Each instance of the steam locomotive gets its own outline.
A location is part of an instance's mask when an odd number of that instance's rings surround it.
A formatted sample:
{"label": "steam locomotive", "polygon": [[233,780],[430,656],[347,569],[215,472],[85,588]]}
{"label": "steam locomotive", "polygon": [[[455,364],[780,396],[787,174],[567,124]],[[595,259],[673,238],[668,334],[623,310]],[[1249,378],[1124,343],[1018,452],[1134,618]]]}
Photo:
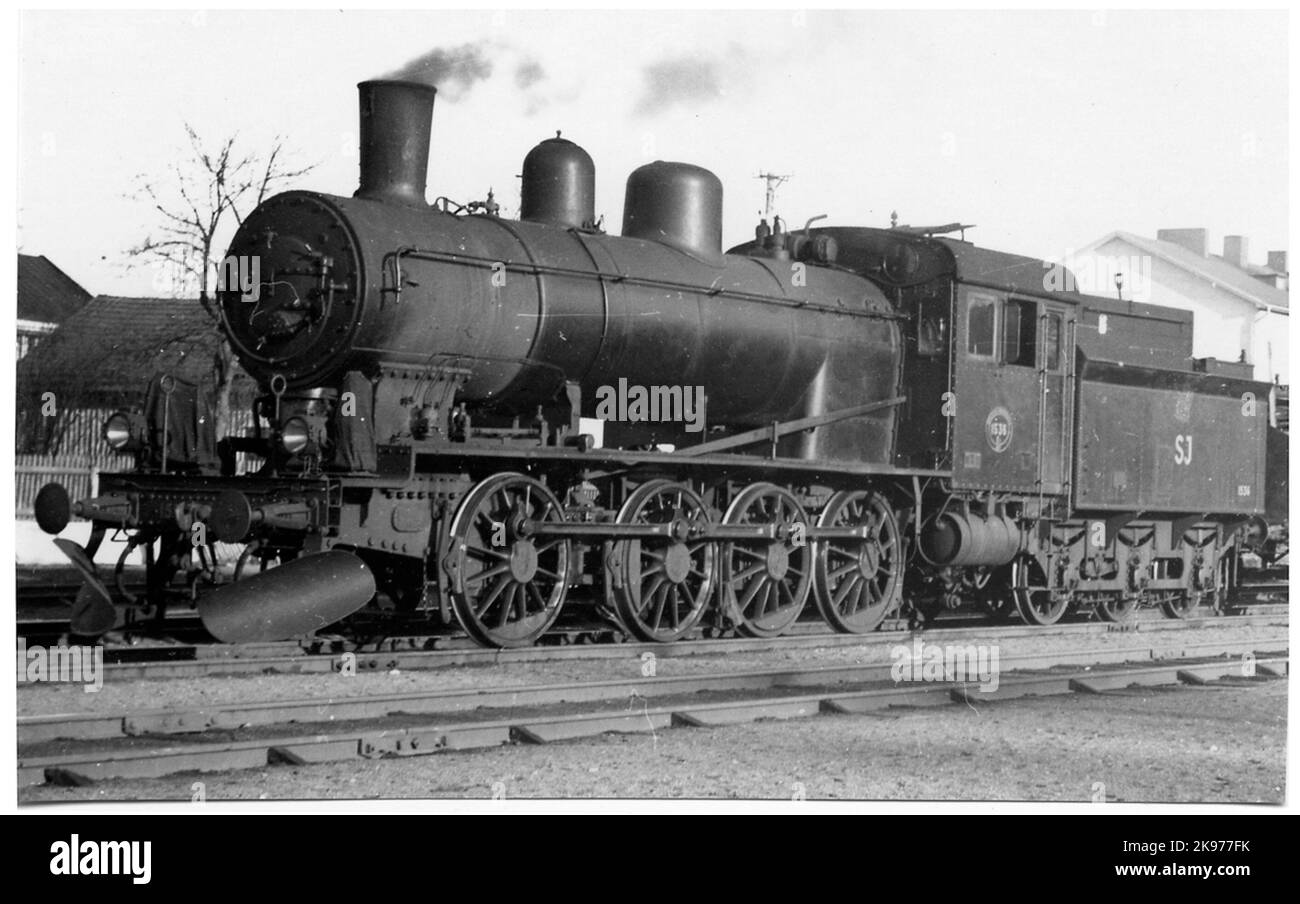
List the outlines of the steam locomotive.
{"label": "steam locomotive", "polygon": [[[720,180],[696,165],[655,161],[629,175],[621,236],[607,235],[596,220],[592,157],[557,133],[524,158],[520,219],[503,219],[494,201],[425,203],[434,87],[388,80],[360,84],[361,185],[351,198],[294,190],[270,198],[244,221],[228,250],[219,298],[225,336],[261,389],[250,435],[216,438],[201,395],[162,379],[145,410],[115,413],[104,429],[110,446],[137,453],[134,471],[100,475],[98,496],[73,502],[59,485],[43,488],[36,506],[41,527],[58,534],[74,515],[93,522],[90,549],[57,540],[87,577],[78,631],[105,631],[123,604],[159,609],[182,571],[210,570],[214,542],[246,544],[234,576],[197,594],[203,623],[219,641],[282,639],[326,628],[363,611],[403,624],[458,625],[481,644],[505,647],[535,643],[564,612],[581,613],[645,641],[676,641],[700,629],[769,638],[790,629],[809,601],[835,631],[869,633],[891,615],[929,616],[973,600],[993,615],[1048,626],[1073,609],[1118,622],[1151,605],[1176,618],[1225,600],[1243,547],[1264,535],[1285,469],[1285,437],[1271,427],[1271,389],[1224,365],[1191,357],[1191,313],[1080,294],[1039,260],[978,248],[944,229],[813,227],[761,222],[753,240],[723,253]],[[108,589],[90,560],[110,529],[148,556],[147,594],[126,600]]]}

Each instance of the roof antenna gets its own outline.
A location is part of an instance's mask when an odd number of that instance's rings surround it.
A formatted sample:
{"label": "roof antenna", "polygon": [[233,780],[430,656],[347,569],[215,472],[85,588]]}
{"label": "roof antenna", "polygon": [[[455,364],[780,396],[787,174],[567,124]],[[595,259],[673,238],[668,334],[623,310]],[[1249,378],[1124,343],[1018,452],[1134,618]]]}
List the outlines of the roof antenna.
{"label": "roof antenna", "polygon": [[765,217],[771,217],[774,206],[776,189],[791,178],[793,174],[777,174],[769,173],[759,173],[755,178],[762,179],[766,181],[765,202]]}

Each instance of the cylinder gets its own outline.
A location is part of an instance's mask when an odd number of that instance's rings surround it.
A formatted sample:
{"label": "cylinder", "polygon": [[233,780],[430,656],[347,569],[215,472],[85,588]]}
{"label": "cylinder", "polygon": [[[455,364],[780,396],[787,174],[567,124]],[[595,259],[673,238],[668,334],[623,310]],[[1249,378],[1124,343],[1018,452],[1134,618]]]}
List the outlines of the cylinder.
{"label": "cylinder", "polygon": [[923,557],[936,566],[953,566],[1002,565],[1013,560],[1020,547],[1020,532],[1014,521],[1005,515],[986,516],[956,512],[942,512],[922,530],[920,546]]}
{"label": "cylinder", "polygon": [[431,134],[432,112],[437,88],[419,83],[390,80],[374,80],[358,83],[360,114],[360,183],[356,197],[424,207]]}
{"label": "cylinder", "polygon": [[219,642],[236,643],[284,640],[329,626],[366,605],[375,594],[375,580],[369,568],[359,557],[344,551],[329,551],[298,558],[265,572],[218,589],[200,597],[197,610],[205,627]]}
{"label": "cylinder", "polygon": [[628,178],[626,191],[622,232],[624,236],[660,242],[715,264],[721,265],[722,205],[722,183],[712,172],[692,164],[657,161],[638,168]]}
{"label": "cylinder", "polygon": [[556,137],[544,140],[529,152],[523,162],[521,185],[521,219],[569,228],[591,227],[595,219],[595,168],[591,156],[578,145],[561,137],[557,131]]}

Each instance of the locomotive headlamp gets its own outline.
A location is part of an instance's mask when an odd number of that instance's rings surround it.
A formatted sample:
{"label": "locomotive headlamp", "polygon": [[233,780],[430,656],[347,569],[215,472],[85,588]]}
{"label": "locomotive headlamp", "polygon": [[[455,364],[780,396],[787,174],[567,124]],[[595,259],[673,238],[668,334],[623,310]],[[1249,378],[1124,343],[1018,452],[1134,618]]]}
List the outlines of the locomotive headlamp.
{"label": "locomotive headlamp", "polygon": [[111,415],[106,421],[102,429],[102,435],[107,444],[115,451],[122,451],[127,449],[132,443],[135,438],[132,421],[128,413],[120,411]]}
{"label": "locomotive headlamp", "polygon": [[303,418],[294,416],[285,421],[281,429],[281,444],[284,450],[294,456],[308,447],[311,439],[309,425]]}

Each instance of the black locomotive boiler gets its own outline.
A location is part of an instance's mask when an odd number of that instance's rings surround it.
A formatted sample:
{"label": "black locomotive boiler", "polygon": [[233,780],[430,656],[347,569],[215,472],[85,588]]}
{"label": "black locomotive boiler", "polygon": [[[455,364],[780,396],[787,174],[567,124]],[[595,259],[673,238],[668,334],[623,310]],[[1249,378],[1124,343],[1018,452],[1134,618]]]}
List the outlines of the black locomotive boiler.
{"label": "black locomotive boiler", "polygon": [[[1072,608],[1120,621],[1149,603],[1176,617],[1225,598],[1242,545],[1259,534],[1266,511],[1270,387],[1191,358],[1191,314],[1059,290],[1042,261],[990,251],[926,230],[760,226],[753,241],[723,253],[720,180],[692,164],[650,162],[629,176],[621,236],[606,235],[595,218],[594,163],[580,147],[556,135],[525,157],[520,220],[503,219],[491,199],[463,207],[424,199],[435,89],[396,81],[361,83],[361,182],[352,198],[294,190],[271,198],[245,219],[228,252],[220,301],[225,335],[261,388],[251,435],[178,442],[176,424],[211,430],[197,394],[154,392],[149,410],[113,415],[105,438],[138,454],[134,471],[100,475],[100,496],[72,503],[57,484],[43,490],[37,506],[41,526],[57,534],[74,514],[93,522],[90,554],[112,530],[149,554],[148,594],[127,600],[107,589],[82,548],[59,541],[87,575],[83,623],[101,630],[114,622],[109,602],[160,609],[180,572],[208,569],[215,541],[247,544],[234,580],[199,582],[198,609],[212,634],[225,641],[285,638],[325,628],[362,610],[399,627],[456,625],[487,646],[532,644],[566,611],[598,619],[640,639],[671,642],[700,627],[771,637],[790,628],[811,597],[822,618],[838,631],[867,633],[904,608],[926,615],[974,598],[992,612],[1050,625]],[[600,414],[603,436],[585,428]]]}

